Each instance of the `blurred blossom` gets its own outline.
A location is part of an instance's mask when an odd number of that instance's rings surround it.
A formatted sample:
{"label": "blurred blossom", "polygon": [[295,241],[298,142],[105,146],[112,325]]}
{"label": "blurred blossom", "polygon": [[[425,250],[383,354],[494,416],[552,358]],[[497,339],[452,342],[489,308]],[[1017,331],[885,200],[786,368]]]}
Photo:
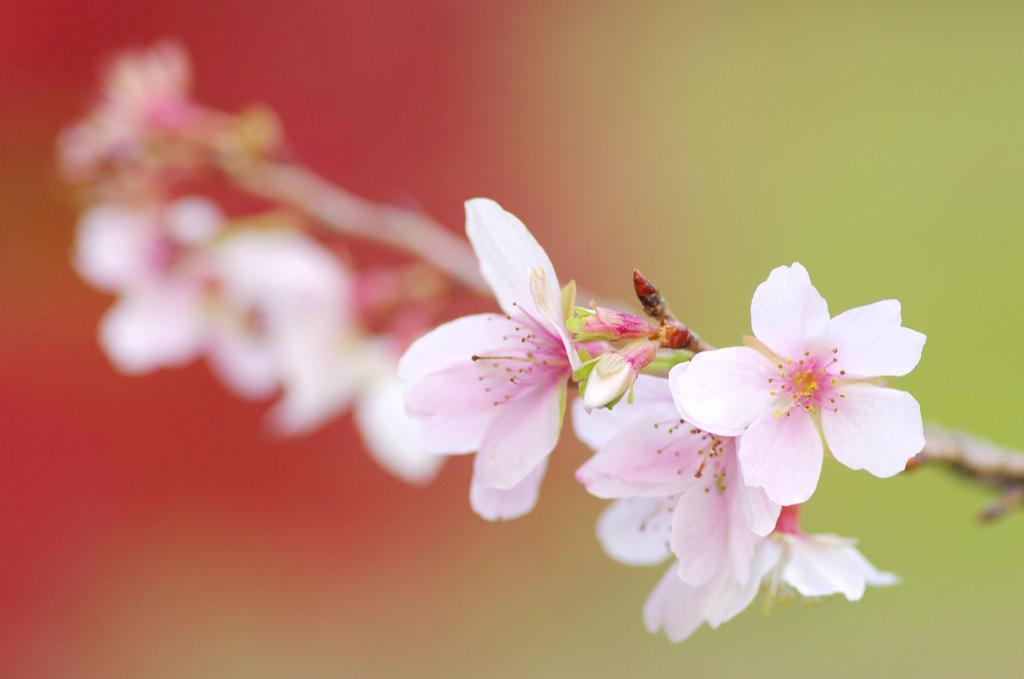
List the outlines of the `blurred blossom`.
{"label": "blurred blossom", "polygon": [[101,344],[117,368],[133,375],[162,367],[182,365],[199,356],[206,342],[204,300],[212,274],[212,263],[200,247],[222,229],[222,215],[214,204],[199,198],[185,198],[164,206],[125,207],[108,204],[97,205],[86,211],[79,224],[73,261],[80,274],[99,289],[118,295],[118,300],[101,322],[100,333]]}
{"label": "blurred blossom", "polygon": [[145,49],[123,53],[115,59],[106,70],[102,80],[100,100],[84,120],[66,130],[59,139],[59,151],[61,166],[67,177],[74,180],[87,180],[104,166],[134,162],[144,156],[154,135],[182,129],[191,122],[197,109],[190,98],[191,70],[187,55],[182,47],[175,42],[163,41]]}
{"label": "blurred blossom", "polygon": [[244,398],[266,398],[280,391],[280,399],[270,412],[270,422],[287,436],[307,432],[355,407],[357,424],[372,454],[386,469],[414,483],[431,479],[442,459],[424,451],[397,391],[397,348],[392,340],[367,336],[360,324],[353,277],[337,256],[312,237],[286,226],[231,227],[215,204],[202,198],[184,198],[167,204],[136,207],[101,204],[88,209],[80,223],[73,261],[81,276],[98,288],[119,296],[101,323],[100,341],[116,368],[131,375],[181,365],[203,356],[227,387]]}

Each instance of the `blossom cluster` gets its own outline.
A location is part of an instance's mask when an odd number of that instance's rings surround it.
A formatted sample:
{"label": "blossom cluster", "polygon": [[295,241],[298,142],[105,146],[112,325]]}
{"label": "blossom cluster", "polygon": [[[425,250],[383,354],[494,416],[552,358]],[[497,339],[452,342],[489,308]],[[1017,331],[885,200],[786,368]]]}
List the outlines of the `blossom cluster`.
{"label": "blossom cluster", "polygon": [[832,316],[801,264],[778,267],[755,291],[751,307],[753,334],[740,347],[686,352],[687,329],[664,316],[658,321],[598,306],[576,307],[574,282],[562,288],[546,253],[516,217],[488,199],[467,202],[467,233],[502,312],[469,316],[446,323],[414,342],[399,364],[409,413],[418,419],[424,447],[434,453],[475,453],[470,499],[475,512],[488,519],[512,519],[534,508],[549,456],[559,441],[569,386],[578,382],[580,395],[572,404],[573,431],[596,454],[577,471],[577,480],[596,496],[613,500],[598,522],[598,535],[609,556],[632,565],[673,562],[643,609],[649,630],[661,629],[675,642],[686,638],[705,622],[714,628],[745,609],[763,586],[774,601],[797,594],[810,599],[835,594],[859,600],[867,585],[891,585],[897,578],[872,566],[848,540],[831,535],[807,535],[800,529],[799,510],[817,488],[825,446],[843,465],[885,478],[898,473],[925,444],[919,406],[910,394],[884,386],[882,377],[906,375],[919,362],[925,337],[902,326],[898,301],[883,301]]}
{"label": "blossom cluster", "polygon": [[[84,188],[88,203],[79,221],[73,256],[74,267],[87,282],[117,299],[100,323],[99,342],[116,368],[125,374],[139,374],[203,359],[231,392],[246,399],[266,399],[279,395],[267,418],[274,430],[284,435],[304,434],[351,409],[368,450],[385,469],[410,482],[423,483],[435,476],[442,458],[423,452],[414,421],[406,415],[396,366],[403,348],[425,327],[421,305],[396,286],[415,271],[354,270],[340,250],[305,230],[293,216],[280,212],[230,216],[212,199],[183,191],[219,168],[209,166],[215,149],[245,125],[199,107],[189,96],[190,68],[184,52],[174,44],[164,42],[150,49],[124,55],[111,64],[101,100],[87,118],[65,131],[59,142],[61,164],[68,177]],[[383,311],[389,317],[381,329],[372,328]]]}
{"label": "blossom cluster", "polygon": [[248,399],[277,398],[268,419],[284,435],[310,431],[351,408],[368,449],[384,467],[410,482],[428,482],[446,455],[473,454],[469,502],[487,520],[515,519],[535,508],[550,455],[559,442],[567,409],[577,438],[595,452],[576,472],[576,479],[594,496],[612,501],[598,519],[597,535],[608,556],[629,565],[671,564],[642,609],[646,626],[680,642],[705,624],[715,628],[747,608],[761,589],[771,601],[840,595],[857,601],[868,586],[891,585],[898,580],[870,564],[848,538],[803,532],[799,514],[818,486],[826,449],[840,464],[884,478],[898,474],[925,445],[920,408],[911,394],[887,386],[885,379],[906,375],[918,364],[926,338],[902,325],[900,303],[890,299],[832,315],[801,264],[776,267],[752,294],[751,335],[732,348],[713,349],[672,316],[656,287],[637,272],[633,278],[645,315],[578,301],[575,282],[561,283],[548,256],[521,221],[490,199],[466,202],[466,235],[499,310],[456,318],[426,332],[444,301],[443,257],[424,257],[433,267],[360,268],[337,243],[310,228],[298,198],[267,212],[233,216],[194,188],[268,159],[281,137],[267,114],[231,116],[204,108],[190,98],[191,70],[183,50],[166,42],[114,61],[95,109],[59,139],[62,168],[89,201],[78,226],[73,262],[84,280],[117,298],[100,323],[99,342],[118,370],[135,375],[203,359],[231,392]]}

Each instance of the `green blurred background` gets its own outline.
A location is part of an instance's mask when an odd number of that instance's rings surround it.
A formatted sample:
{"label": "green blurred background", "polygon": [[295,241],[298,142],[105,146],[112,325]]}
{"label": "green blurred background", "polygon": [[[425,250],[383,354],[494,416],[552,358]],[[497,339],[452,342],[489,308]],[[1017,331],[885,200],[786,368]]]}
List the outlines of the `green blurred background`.
{"label": "green blurred background", "polygon": [[601,505],[571,480],[587,453],[567,435],[557,453],[536,512],[512,524],[488,525],[471,514],[466,499],[469,465],[458,459],[426,490],[403,487],[372,466],[345,421],[302,441],[273,442],[261,428],[262,407],[234,401],[200,368],[133,379],[116,376],[94,344],[94,326],[109,301],[77,281],[67,264],[75,207],[53,177],[52,138],[91,97],[95,65],[109,51],[173,34],[196,55],[200,98],[225,108],[262,100],[279,110],[298,154],[343,185],[375,198],[418,203],[458,229],[463,198],[488,194],[522,217],[549,251],[560,274],[617,299],[628,297],[631,268],[640,267],[662,286],[678,315],[714,344],[732,343],[749,330],[749,295],[772,267],[799,260],[836,311],[893,296],[903,301],[905,324],[929,335],[922,365],[898,385],[915,393],[927,418],[1022,447],[1020,342],[1024,205],[1024,4],[1009,2],[777,3],[260,3],[242,5],[14,2],[0,8],[0,176],[3,426],[0,523],[6,538],[0,674],[13,677],[310,678],[352,676],[621,677],[1015,676],[1023,656],[1018,628],[1024,584],[1024,516],[981,527],[973,519],[990,496],[934,469],[884,481],[828,463],[819,491],[804,512],[806,528],[859,537],[869,559],[905,578],[900,587],[870,591],[862,602],[778,608],[767,618],[756,610],[678,646],[644,632],[639,609],[662,569],[628,568],[604,558],[592,533]]}

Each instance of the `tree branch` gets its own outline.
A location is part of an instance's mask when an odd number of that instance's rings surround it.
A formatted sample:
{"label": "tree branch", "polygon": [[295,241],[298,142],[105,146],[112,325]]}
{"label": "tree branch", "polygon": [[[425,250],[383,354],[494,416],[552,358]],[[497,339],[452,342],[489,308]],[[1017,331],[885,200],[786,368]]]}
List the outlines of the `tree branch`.
{"label": "tree branch", "polygon": [[336,186],[302,166],[266,161],[251,164],[229,175],[243,188],[259,197],[286,205],[305,213],[335,231],[378,242],[408,253],[427,262],[474,292],[488,296],[492,293],[481,275],[476,257],[466,241],[425,214],[369,201]]}
{"label": "tree branch", "polygon": [[1001,496],[979,514],[979,520],[990,521],[1000,517],[1024,504],[1024,453],[998,445],[971,435],[930,423],[926,428],[926,444],[924,450],[912,459],[908,465],[909,470],[926,463],[943,465],[972,482],[996,488]]}

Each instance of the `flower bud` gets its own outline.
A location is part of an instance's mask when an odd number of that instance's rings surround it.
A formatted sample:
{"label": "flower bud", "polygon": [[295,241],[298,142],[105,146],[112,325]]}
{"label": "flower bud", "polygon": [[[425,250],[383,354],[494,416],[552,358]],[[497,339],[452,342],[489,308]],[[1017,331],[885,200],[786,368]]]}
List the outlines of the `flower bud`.
{"label": "flower bud", "polygon": [[595,339],[611,341],[644,338],[659,329],[640,316],[603,307],[596,307],[592,310],[586,309],[573,318],[570,327],[576,334],[577,339]]}
{"label": "flower bud", "polygon": [[642,369],[655,358],[658,346],[658,342],[647,340],[640,340],[631,343],[619,350],[607,352],[598,358],[587,378],[583,393],[584,406],[588,409],[604,407],[612,404],[627,394]]}

